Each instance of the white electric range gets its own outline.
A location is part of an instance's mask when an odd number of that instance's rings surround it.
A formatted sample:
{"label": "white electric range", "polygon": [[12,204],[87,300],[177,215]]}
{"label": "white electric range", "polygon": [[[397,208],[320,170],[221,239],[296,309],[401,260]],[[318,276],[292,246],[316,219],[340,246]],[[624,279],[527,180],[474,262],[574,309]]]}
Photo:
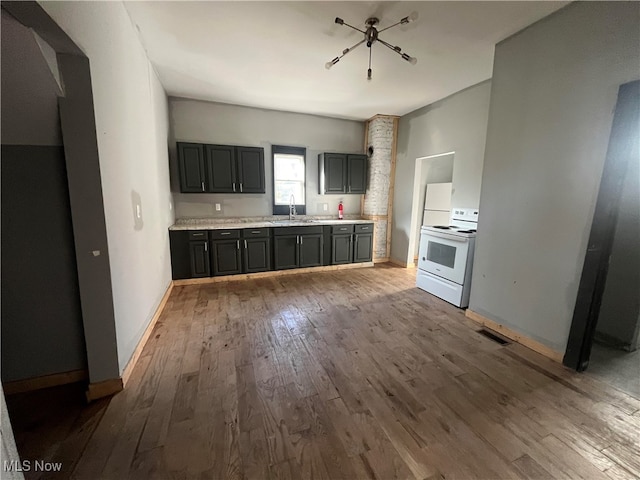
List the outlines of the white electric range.
{"label": "white electric range", "polygon": [[422,226],[421,230],[416,285],[420,288],[461,308],[467,308],[469,301],[472,268],[478,219],[478,210],[466,208],[453,208],[449,225]]}

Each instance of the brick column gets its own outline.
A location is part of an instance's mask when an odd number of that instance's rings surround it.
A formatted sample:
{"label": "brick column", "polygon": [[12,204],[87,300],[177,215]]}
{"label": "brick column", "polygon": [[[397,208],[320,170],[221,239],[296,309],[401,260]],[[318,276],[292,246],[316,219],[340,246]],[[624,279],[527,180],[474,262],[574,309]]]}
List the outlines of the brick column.
{"label": "brick column", "polygon": [[390,239],[392,215],[393,189],[395,170],[398,118],[397,116],[377,115],[367,121],[367,130],[365,152],[368,152],[369,147],[374,148],[369,160],[368,181],[368,188],[362,203],[362,217],[374,221],[374,239],[373,258],[374,262],[384,262],[389,260],[390,254]]}

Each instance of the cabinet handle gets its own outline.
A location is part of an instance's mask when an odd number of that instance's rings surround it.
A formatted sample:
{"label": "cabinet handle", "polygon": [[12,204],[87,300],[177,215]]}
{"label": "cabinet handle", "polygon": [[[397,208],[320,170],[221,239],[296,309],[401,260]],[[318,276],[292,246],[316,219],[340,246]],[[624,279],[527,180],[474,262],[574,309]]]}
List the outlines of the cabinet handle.
{"label": "cabinet handle", "polygon": [[207,251],[208,251],[208,243],[205,243],[204,246],[204,250]]}
{"label": "cabinet handle", "polygon": [[300,238],[300,245],[304,244],[303,243],[303,237],[302,236],[298,237]]}
{"label": "cabinet handle", "polygon": [[343,185],[343,191],[346,191],[346,185]]}
{"label": "cabinet handle", "polygon": [[234,181],[233,186],[233,192],[236,192],[236,185]]}
{"label": "cabinet handle", "polygon": [[237,248],[239,251],[240,247],[240,242],[241,241],[237,240]]}
{"label": "cabinet handle", "polygon": [[260,231],[253,231],[250,233],[255,234],[259,234],[262,232]]}
{"label": "cabinet handle", "polygon": [[349,185],[348,191],[351,192],[351,185]]}
{"label": "cabinet handle", "polygon": [[300,238],[297,234],[296,239],[296,244],[298,245],[300,242]]}
{"label": "cabinet handle", "polygon": [[193,233],[192,236],[196,237],[196,236],[200,237],[198,236],[202,236],[205,234],[203,233]]}
{"label": "cabinet handle", "polygon": [[244,243],[244,248],[247,249],[247,241],[245,238]]}
{"label": "cabinet handle", "polygon": [[240,189],[241,194],[243,191],[243,184],[241,183],[239,183]]}
{"label": "cabinet handle", "polygon": [[201,182],[201,185],[202,191],[205,191],[205,187],[204,182]]}
{"label": "cabinet handle", "polygon": [[367,230],[370,228],[367,226],[365,227],[361,227],[362,230]]}
{"label": "cabinet handle", "polygon": [[229,235],[232,233],[230,232],[221,232],[220,235]]}

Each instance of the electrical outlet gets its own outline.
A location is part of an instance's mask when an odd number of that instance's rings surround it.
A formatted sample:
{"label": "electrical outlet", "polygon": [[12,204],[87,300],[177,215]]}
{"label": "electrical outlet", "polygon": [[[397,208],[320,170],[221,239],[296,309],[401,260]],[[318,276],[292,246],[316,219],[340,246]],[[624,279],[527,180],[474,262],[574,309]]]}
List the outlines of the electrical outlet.
{"label": "electrical outlet", "polygon": [[323,211],[328,211],[328,205],[329,204],[325,203],[323,205]]}
{"label": "electrical outlet", "polygon": [[220,203],[216,203],[215,206],[215,210],[217,211],[221,211],[221,205]]}

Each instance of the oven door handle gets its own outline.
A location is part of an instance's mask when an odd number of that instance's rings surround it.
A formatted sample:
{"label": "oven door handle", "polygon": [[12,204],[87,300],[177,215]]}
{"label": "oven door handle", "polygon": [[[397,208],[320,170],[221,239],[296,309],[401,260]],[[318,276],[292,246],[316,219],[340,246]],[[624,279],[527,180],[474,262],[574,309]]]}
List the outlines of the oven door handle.
{"label": "oven door handle", "polygon": [[455,242],[464,243],[468,243],[468,238],[464,237],[456,236],[448,234],[445,234],[437,232],[429,231],[430,232],[425,232],[422,234],[428,237],[434,237],[446,239]]}

